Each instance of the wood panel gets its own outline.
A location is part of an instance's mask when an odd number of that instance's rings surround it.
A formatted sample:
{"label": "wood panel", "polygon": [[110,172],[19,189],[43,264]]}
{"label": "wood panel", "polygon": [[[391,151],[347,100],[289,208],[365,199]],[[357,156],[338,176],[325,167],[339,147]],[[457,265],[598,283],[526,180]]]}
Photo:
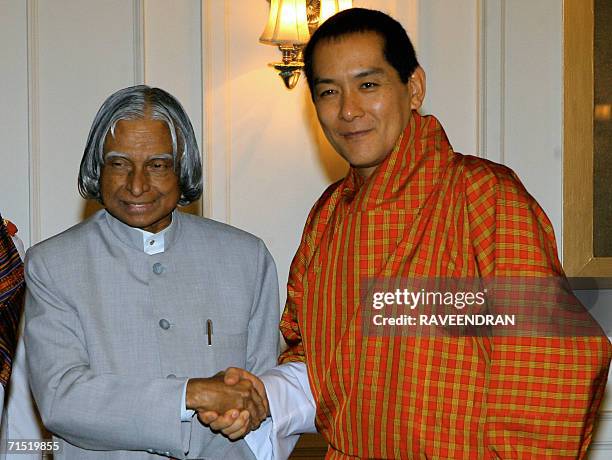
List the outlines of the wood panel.
{"label": "wood panel", "polygon": [[593,66],[594,0],[565,0],[564,9],[564,62],[564,184],[563,202],[564,220],[563,241],[564,253],[564,267],[568,276],[583,277],[612,277],[612,257],[595,257],[593,249],[593,104],[594,99]]}
{"label": "wood panel", "polygon": [[293,452],[289,458],[291,460],[324,460],[327,450],[327,443],[321,434],[303,434],[300,438]]}

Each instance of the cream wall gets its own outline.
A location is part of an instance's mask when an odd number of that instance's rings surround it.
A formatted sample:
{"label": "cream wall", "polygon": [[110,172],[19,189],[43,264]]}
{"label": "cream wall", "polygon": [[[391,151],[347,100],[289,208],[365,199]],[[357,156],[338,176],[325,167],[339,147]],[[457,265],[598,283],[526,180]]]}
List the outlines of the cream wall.
{"label": "cream wall", "polygon": [[[4,147],[1,151],[0,210],[17,222],[25,243],[35,243],[75,224],[96,207],[85,205],[76,192],[76,179],[80,158],[91,120],[103,99],[116,89],[141,82],[166,88],[182,101],[194,124],[206,163],[206,190],[202,206],[205,215],[248,230],[264,238],[277,262],[282,290],[308,209],[325,187],[347,171],[320,132],[303,78],[295,90],[287,91],[267,63],[280,59],[277,49],[257,43],[267,15],[266,0],[0,0],[0,94],[0,133]],[[477,154],[512,166],[551,218],[560,243],[562,220],[562,108],[562,0],[354,0],[354,5],[377,8],[391,13],[407,27],[428,78],[428,94],[423,111],[440,117],[457,151]],[[607,458],[612,448],[612,417],[604,415],[603,432],[591,458]],[[608,305],[599,298],[598,309]]]}

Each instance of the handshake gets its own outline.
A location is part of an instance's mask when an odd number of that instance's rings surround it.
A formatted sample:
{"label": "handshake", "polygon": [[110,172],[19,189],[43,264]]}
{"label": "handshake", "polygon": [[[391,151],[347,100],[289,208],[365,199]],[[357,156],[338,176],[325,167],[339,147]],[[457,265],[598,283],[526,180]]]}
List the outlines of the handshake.
{"label": "handshake", "polygon": [[265,389],[263,382],[257,377],[245,370],[237,368],[229,368],[224,372],[220,372],[209,378],[197,378],[189,379],[186,392],[186,408],[196,411],[199,420],[213,430],[221,432],[230,439],[235,440],[244,436],[249,432],[258,428],[262,421],[269,417],[269,407]]}

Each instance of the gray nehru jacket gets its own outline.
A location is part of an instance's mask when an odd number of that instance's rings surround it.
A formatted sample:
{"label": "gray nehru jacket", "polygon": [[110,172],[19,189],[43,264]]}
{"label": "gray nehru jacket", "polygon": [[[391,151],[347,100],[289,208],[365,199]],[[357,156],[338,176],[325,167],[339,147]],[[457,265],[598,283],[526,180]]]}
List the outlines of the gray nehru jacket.
{"label": "gray nehru jacket", "polygon": [[[165,234],[165,251],[151,256],[143,252],[141,233],[115,219],[103,210],[84,222],[29,249],[26,259],[26,277],[27,285],[25,341],[32,389],[46,427],[63,441],[63,453],[55,458],[137,459],[160,458],[157,454],[180,458],[245,459],[254,458],[244,441],[232,442],[202,426],[195,417],[188,422],[180,422],[181,394],[187,377],[209,377],[229,366],[239,366],[257,374],[273,366],[276,362],[278,342],[278,286],[275,265],[263,242],[250,234],[226,225],[174,211],[172,224]],[[210,319],[213,331],[210,346],[207,335],[207,323]]]}

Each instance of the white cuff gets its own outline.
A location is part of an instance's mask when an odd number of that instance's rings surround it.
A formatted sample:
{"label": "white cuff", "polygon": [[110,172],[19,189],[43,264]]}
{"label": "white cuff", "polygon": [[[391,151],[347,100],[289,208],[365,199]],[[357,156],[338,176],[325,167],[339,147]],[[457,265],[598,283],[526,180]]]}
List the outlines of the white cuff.
{"label": "white cuff", "polygon": [[272,420],[268,417],[260,426],[257,430],[249,432],[244,439],[250,449],[257,460],[274,460],[273,445],[272,441],[273,429]]}
{"label": "white cuff", "polygon": [[195,411],[194,410],[190,410],[186,408],[186,391],[188,380],[189,379],[187,379],[183,388],[182,398],[181,411],[181,421],[184,422],[189,422],[195,413]]}
{"label": "white cuff", "polygon": [[259,376],[264,383],[269,403],[272,418],[265,421],[259,429],[247,435],[245,440],[258,460],[284,460],[288,458],[299,439],[299,434],[316,432],[315,424],[316,406],[309,385],[306,365],[302,363],[288,363],[276,367],[265,372]]}

